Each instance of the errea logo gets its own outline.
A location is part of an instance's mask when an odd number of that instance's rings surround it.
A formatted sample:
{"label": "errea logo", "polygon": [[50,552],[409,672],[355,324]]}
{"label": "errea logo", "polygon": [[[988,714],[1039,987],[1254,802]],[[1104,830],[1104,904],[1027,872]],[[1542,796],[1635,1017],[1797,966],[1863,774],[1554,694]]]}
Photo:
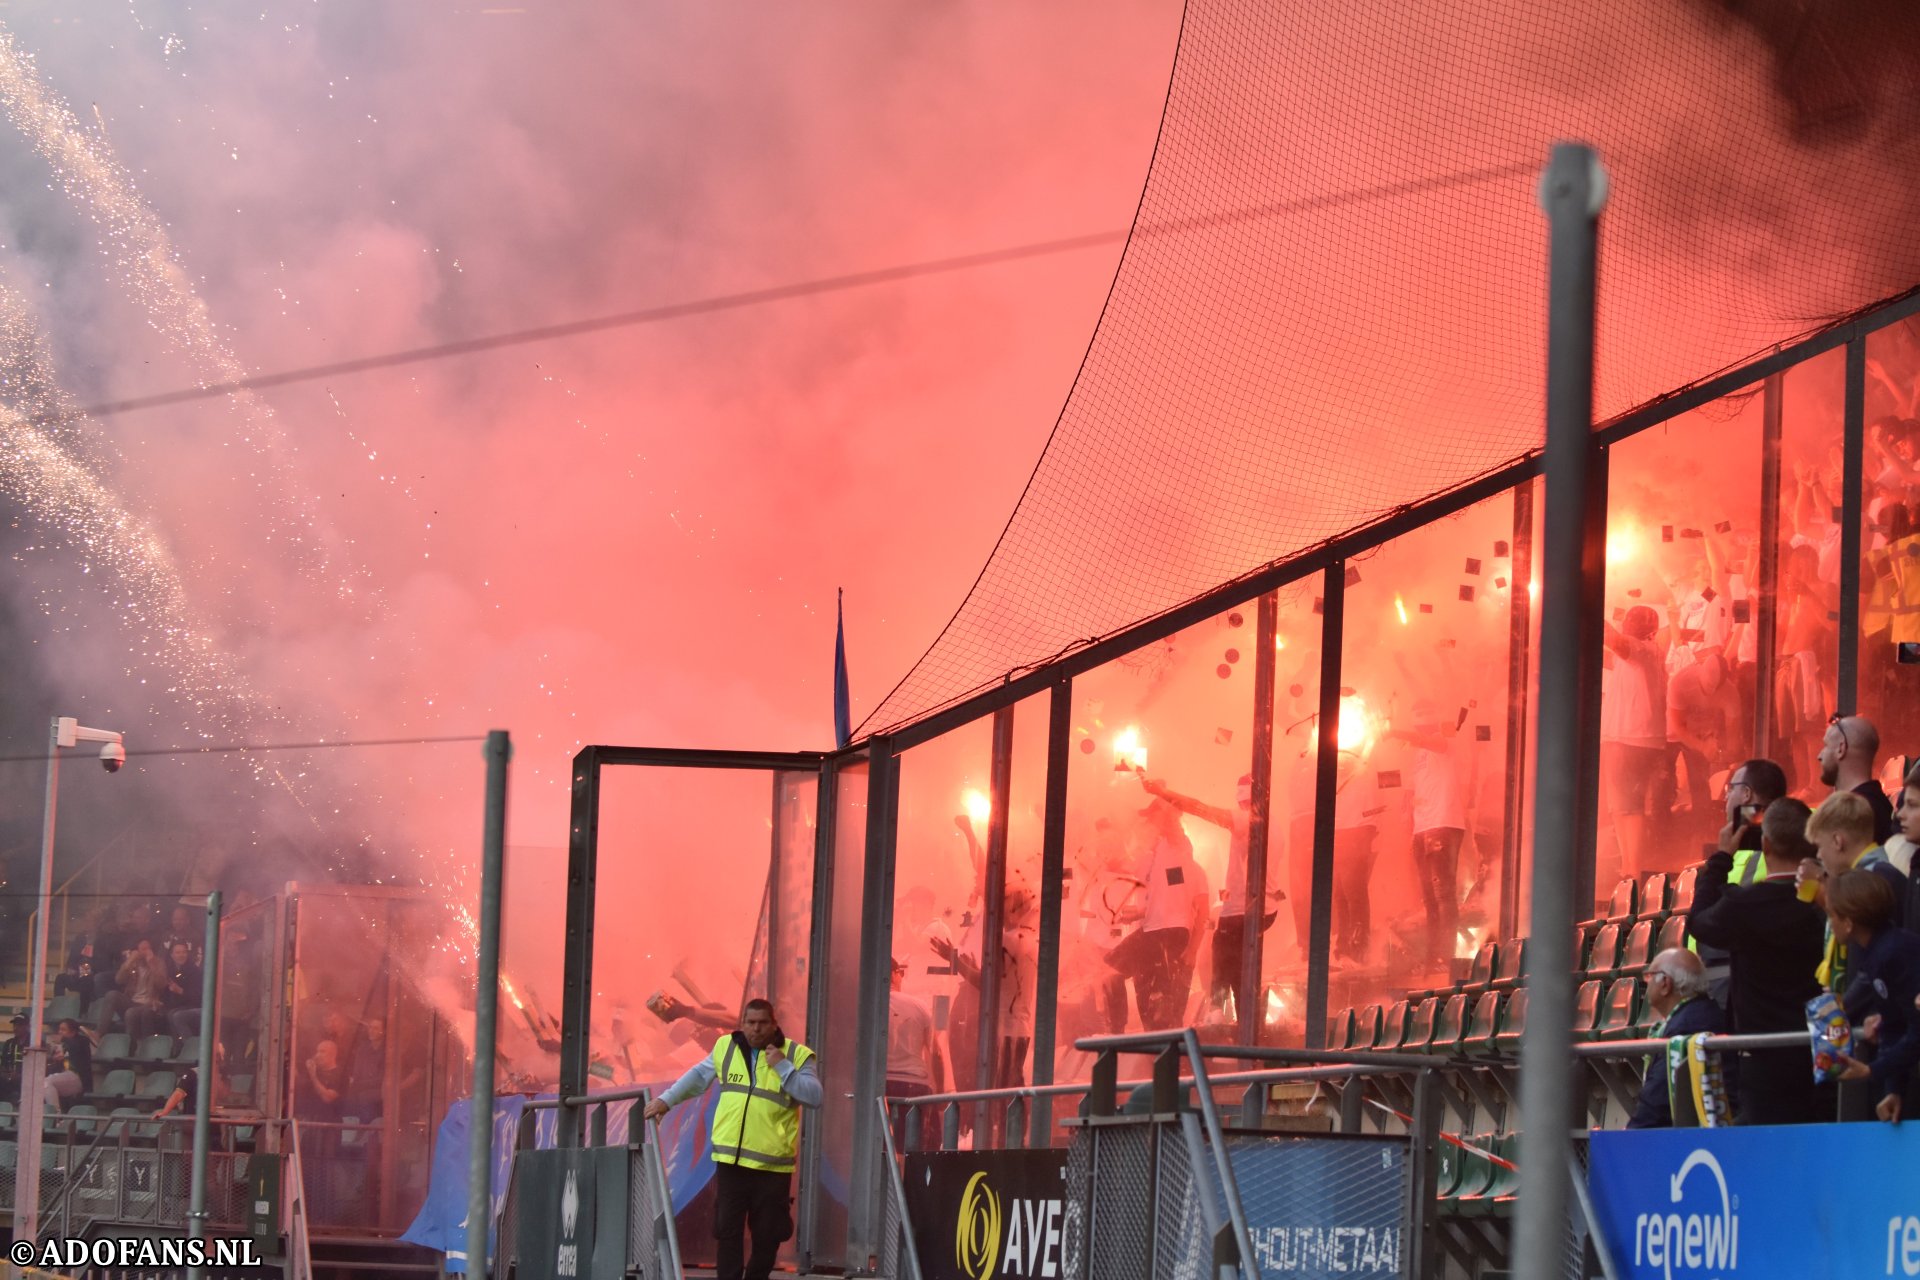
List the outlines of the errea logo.
{"label": "errea logo", "polygon": [[[1641,1214],[1634,1220],[1634,1265],[1660,1268],[1667,1280],[1676,1275],[1704,1274],[1713,1280],[1738,1270],[1739,1221],[1723,1169],[1711,1152],[1697,1148],[1685,1159],[1670,1180],[1670,1197],[1676,1211],[1665,1214]],[[1688,1176],[1698,1167],[1708,1172],[1718,1197],[1708,1196],[1707,1212],[1679,1213]],[[1707,1182],[1705,1178],[1695,1178],[1696,1187]]]}

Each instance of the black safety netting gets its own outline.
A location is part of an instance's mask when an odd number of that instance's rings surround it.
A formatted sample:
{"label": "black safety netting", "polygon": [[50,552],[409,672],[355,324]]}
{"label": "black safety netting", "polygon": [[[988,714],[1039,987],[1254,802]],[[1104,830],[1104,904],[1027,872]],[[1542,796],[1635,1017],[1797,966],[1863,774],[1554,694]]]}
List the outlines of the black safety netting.
{"label": "black safety netting", "polygon": [[887,730],[1485,473],[1538,448],[1543,434],[1546,229],[1535,191],[1553,141],[1577,138],[1598,147],[1612,184],[1602,228],[1597,414],[1609,418],[1920,283],[1920,10],[1884,0],[1723,4],[1696,0],[1301,5],[1259,0],[1189,0],[1144,197],[1103,314],[1049,443],[985,568],[942,634],[862,727]]}

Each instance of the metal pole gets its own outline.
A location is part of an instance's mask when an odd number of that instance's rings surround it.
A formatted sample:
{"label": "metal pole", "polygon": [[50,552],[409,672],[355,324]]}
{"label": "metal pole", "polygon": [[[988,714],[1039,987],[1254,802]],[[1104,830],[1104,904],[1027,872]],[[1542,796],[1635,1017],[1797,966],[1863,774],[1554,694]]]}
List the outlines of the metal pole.
{"label": "metal pole", "polygon": [[858,1007],[849,1033],[834,1042],[854,1055],[854,1100],[848,1219],[847,1259],[849,1268],[869,1263],[879,1239],[880,1195],[884,1188],[877,1160],[881,1147],[873,1128],[878,1115],[872,1101],[883,1096],[888,1037],[894,865],[900,770],[889,739],[880,736],[871,740],[858,960]]}
{"label": "metal pole", "polygon": [[1850,340],[1845,347],[1845,370],[1841,531],[1836,714],[1851,715],[1858,710],[1864,463],[1864,391],[1866,348],[1864,336]]}
{"label": "metal pole", "polygon": [[[1000,1055],[1005,900],[1014,710],[1010,705],[993,713],[990,766],[990,809],[985,855],[985,882],[978,962],[980,979],[976,1078],[984,1088],[995,1088],[1005,1083],[996,1078]],[[998,1119],[984,1103],[976,1109],[976,1134],[988,1135],[997,1129]]]}
{"label": "metal pole", "polygon": [[[832,924],[838,765],[832,756],[819,765],[810,910],[805,1039],[812,1045],[822,1045],[818,1030],[829,1022],[830,967]],[[803,1271],[811,1271],[817,1248],[817,1221],[820,1210],[819,1173],[822,1156],[822,1125],[802,1124],[795,1250]]]}
{"label": "metal pole", "polygon": [[[590,1060],[590,1025],[596,900],[597,850],[601,774],[600,747],[590,745],[581,749],[573,759],[563,985],[559,1091],[563,1097],[583,1095],[587,1089]],[[584,1113],[580,1108],[562,1105],[557,1115],[556,1146],[581,1147],[584,1139]]]}
{"label": "metal pole", "polygon": [[1336,808],[1338,799],[1338,728],[1340,707],[1346,562],[1337,560],[1326,568],[1323,580],[1319,706],[1316,729],[1314,834],[1308,941],[1307,1047],[1324,1049],[1329,989]]}
{"label": "metal pole", "polygon": [[1556,1275],[1563,1252],[1567,1210],[1566,1162],[1573,1105],[1571,931],[1578,780],[1582,756],[1580,632],[1594,620],[1579,612],[1588,501],[1587,466],[1591,443],[1597,220],[1606,198],[1606,177],[1595,153],[1583,144],[1556,144],[1539,193],[1550,222],[1549,354],[1545,462],[1546,494],[1536,759],[1535,861],[1532,890],[1528,1025],[1522,1045],[1521,1087],[1522,1128],[1530,1147],[1520,1175],[1513,1271],[1522,1277]]}
{"label": "metal pole", "polygon": [[1515,486],[1509,581],[1510,589],[1509,673],[1499,911],[1497,916],[1501,938],[1519,937],[1519,897],[1525,809],[1525,773],[1531,692],[1532,600],[1530,588],[1533,576],[1534,481],[1529,480]]}
{"label": "metal pole", "polygon": [[1780,538],[1781,467],[1783,428],[1783,377],[1776,373],[1763,381],[1763,442],[1759,534],[1756,564],[1747,565],[1751,596],[1750,619],[1755,631],[1756,651],[1752,755],[1761,758],[1773,758],[1773,695],[1778,621],[1776,610]]}
{"label": "metal pole", "polygon": [[51,921],[50,916],[59,766],[59,718],[51,719],[48,742],[48,766],[43,815],[43,835],[39,874],[38,915],[30,983],[30,1047],[24,1059],[19,1102],[20,1127],[15,1205],[15,1239],[37,1243],[46,1057],[43,1027],[47,960]]}
{"label": "metal pole", "polygon": [[1269,866],[1276,662],[1276,640],[1278,632],[1278,595],[1270,591],[1259,598],[1257,609],[1250,810],[1247,820],[1245,906],[1241,968],[1236,999],[1238,1039],[1243,1044],[1257,1044],[1264,1024],[1263,989],[1263,948]]}
{"label": "metal pole", "polygon": [[490,731],[484,749],[487,767],[484,811],[474,1047],[474,1071],[469,1126],[469,1163],[466,1247],[467,1275],[485,1278],[490,1269],[491,1185],[495,1055],[499,977],[499,952],[508,770],[512,750],[508,731]]}
{"label": "metal pole", "polygon": [[[204,1241],[206,1237],[206,1189],[210,1142],[210,1117],[216,1034],[218,1026],[217,1005],[222,893],[215,889],[208,894],[200,1012],[201,1041],[196,1066],[196,1088],[190,1192],[189,1233],[191,1239]],[[203,1269],[200,1265],[189,1265],[188,1280],[199,1280]]]}
{"label": "metal pole", "polygon": [[[1068,801],[1068,771],[1072,724],[1070,679],[1061,679],[1050,691],[1043,827],[1042,865],[1032,1080],[1036,1088],[1053,1084],[1058,996],[1058,977],[1065,874],[1064,831]],[[1037,1096],[1031,1111],[1029,1145],[1036,1147],[1050,1145],[1051,1097]]]}

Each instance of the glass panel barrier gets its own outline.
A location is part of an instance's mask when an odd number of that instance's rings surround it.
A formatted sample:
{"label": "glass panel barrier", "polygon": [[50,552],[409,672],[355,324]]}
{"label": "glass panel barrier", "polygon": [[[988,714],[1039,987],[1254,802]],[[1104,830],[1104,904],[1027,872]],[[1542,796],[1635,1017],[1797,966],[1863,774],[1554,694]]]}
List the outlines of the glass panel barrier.
{"label": "glass panel barrier", "polygon": [[1888,795],[1898,801],[1906,759],[1920,751],[1920,573],[1920,347],[1910,323],[1900,323],[1867,336],[1859,673],[1856,708],[1878,728],[1883,751],[1876,771]]}
{"label": "glass panel barrier", "polygon": [[1721,803],[1727,769],[1752,754],[1752,710],[1759,671],[1757,612],[1763,606],[1765,583],[1760,581],[1760,497],[1765,399],[1758,384],[1614,446],[1611,453],[1606,555],[1606,603],[1600,736],[1601,785],[1595,897],[1604,904],[1619,880],[1694,865],[1725,819]]}

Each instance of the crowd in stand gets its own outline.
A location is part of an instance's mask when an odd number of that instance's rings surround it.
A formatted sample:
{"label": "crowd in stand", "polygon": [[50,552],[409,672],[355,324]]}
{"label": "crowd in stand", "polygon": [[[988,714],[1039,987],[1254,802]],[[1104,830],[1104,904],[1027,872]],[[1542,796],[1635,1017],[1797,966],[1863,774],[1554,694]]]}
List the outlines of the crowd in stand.
{"label": "crowd in stand", "polygon": [[[77,1015],[53,1017],[48,1043],[48,1106],[64,1108],[95,1091],[94,1058],[104,1036],[123,1030],[135,1045],[151,1036],[190,1037],[201,1033],[205,914],[185,906],[139,900],[100,908],[84,922],[53,981],[55,1007],[72,1000]],[[23,1055],[31,1040],[30,1019],[22,1013],[12,1019],[13,1039],[0,1045],[0,1100],[18,1103]]]}
{"label": "crowd in stand", "polygon": [[[1911,859],[1920,842],[1920,765],[1907,774],[1896,803],[1873,776],[1880,735],[1864,717],[1833,717],[1816,754],[1820,777],[1833,791],[1814,807],[1787,793],[1787,771],[1775,760],[1751,759],[1732,769],[1726,788],[1726,822],[1697,876],[1686,924],[1691,949],[1662,952],[1648,970],[1649,1001],[1663,1019],[1662,1036],[1725,1031],[1748,1034],[1809,1031],[1809,1002],[1831,992],[1852,1028],[1852,1045],[1840,1054],[1830,1079],[1817,1083],[1806,1044],[1743,1052],[1726,1062],[1725,1079],[1738,1123],[1779,1124],[1876,1115],[1891,1122],[1916,1113],[1915,1072],[1920,1053],[1920,905]],[[1634,1126],[1668,1124],[1665,1064],[1652,1063]]]}

